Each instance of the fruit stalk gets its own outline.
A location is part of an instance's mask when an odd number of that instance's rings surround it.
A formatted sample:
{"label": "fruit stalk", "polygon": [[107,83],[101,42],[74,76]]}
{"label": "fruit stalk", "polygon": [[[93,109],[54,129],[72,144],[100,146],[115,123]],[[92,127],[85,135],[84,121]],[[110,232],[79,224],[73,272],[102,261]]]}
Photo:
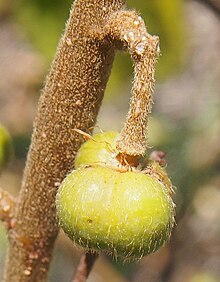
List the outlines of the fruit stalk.
{"label": "fruit stalk", "polygon": [[[130,107],[124,126],[120,134],[120,138],[117,145],[117,148],[122,154],[134,156],[142,156],[146,153],[147,141],[147,123],[149,116],[151,112],[152,102],[152,94],[154,90],[154,74],[156,58],[155,59],[156,53],[146,50],[146,53],[144,53],[142,58],[136,58],[135,63],[135,73],[134,82],[132,90],[132,96],[131,100]],[[151,41],[149,44],[156,45],[157,39]]]}
{"label": "fruit stalk", "polygon": [[159,37],[150,35],[147,31],[143,20],[135,11],[120,11],[113,14],[105,28],[112,39],[116,47],[128,49],[134,62],[134,80],[132,90],[132,95],[130,107],[124,127],[121,132],[117,147],[117,148],[121,154],[133,156],[143,156],[146,151],[146,130],[149,113],[151,112],[152,102],[152,94],[154,90],[154,86],[155,80],[154,76],[155,72],[155,63],[160,52],[159,47]]}
{"label": "fruit stalk", "polygon": [[89,252],[83,254],[80,260],[80,262],[77,269],[73,279],[72,282],[85,282],[95,262],[98,257],[98,254],[94,252],[93,253]]}

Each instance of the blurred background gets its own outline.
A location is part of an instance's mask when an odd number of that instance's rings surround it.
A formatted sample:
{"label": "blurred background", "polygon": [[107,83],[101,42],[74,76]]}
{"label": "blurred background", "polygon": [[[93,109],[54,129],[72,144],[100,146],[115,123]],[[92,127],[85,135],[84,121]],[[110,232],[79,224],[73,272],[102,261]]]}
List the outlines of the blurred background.
{"label": "blurred background", "polygon": [[[176,189],[175,201],[177,206],[176,225],[169,243],[156,253],[143,258],[138,264],[134,263],[124,264],[119,261],[116,263],[104,255],[97,261],[88,282],[126,282],[220,282],[220,129],[220,0],[127,0],[128,6],[137,9],[145,20],[149,32],[160,37],[162,54],[158,61],[156,74],[157,79],[153,111],[149,126],[149,145],[151,149],[166,151],[167,169]],[[54,54],[60,36],[64,28],[72,1],[48,0],[0,0],[0,121],[9,131],[13,139],[13,155],[9,164],[1,173],[0,185],[15,195],[18,193],[32,130],[32,123],[41,89]],[[133,75],[132,63],[128,54],[117,54],[101,111],[98,118],[98,126],[104,130],[121,130],[129,104],[131,83]],[[82,251],[72,245],[69,239],[61,232],[57,242],[50,274],[50,281],[70,281]],[[0,222],[0,280],[2,275],[7,242],[4,226]]]}

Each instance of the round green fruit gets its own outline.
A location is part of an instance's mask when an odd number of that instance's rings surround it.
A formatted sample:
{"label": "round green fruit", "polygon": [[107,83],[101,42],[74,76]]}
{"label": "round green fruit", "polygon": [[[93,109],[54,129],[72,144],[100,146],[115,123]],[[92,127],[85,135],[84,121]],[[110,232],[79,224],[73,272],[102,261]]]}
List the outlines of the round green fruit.
{"label": "round green fruit", "polygon": [[56,202],[58,215],[62,228],[72,240],[84,248],[92,250],[102,250],[114,256],[115,258],[120,257],[125,260],[132,260],[139,259],[143,256],[154,252],[168,240],[174,223],[174,205],[165,186],[156,179],[149,175],[140,172],[132,171],[123,172],[104,166],[94,166],[83,167],[71,173],[65,178],[58,191]]}
{"label": "round green fruit", "polygon": [[93,135],[92,138],[85,142],[80,148],[77,153],[75,160],[75,168],[80,168],[78,167],[83,166],[91,164],[107,164],[111,166],[117,166],[119,163],[116,157],[118,153],[117,149],[116,148],[116,142],[119,135],[119,133],[118,132],[110,131],[106,131],[108,132],[104,132]]}
{"label": "round green fruit", "polygon": [[7,130],[0,124],[0,168],[4,166],[7,162],[9,158],[11,150],[12,145],[10,136]]}

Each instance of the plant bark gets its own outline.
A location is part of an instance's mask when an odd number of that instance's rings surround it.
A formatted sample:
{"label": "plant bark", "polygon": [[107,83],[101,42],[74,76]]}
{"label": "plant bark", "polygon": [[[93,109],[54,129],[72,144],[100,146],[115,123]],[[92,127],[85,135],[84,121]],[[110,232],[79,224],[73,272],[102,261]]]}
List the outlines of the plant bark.
{"label": "plant bark", "polygon": [[58,186],[65,176],[73,167],[75,155],[84,138],[73,129],[77,128],[89,133],[95,123],[114,56],[114,49],[112,45],[105,44],[96,38],[90,31],[103,26],[109,14],[122,8],[124,4],[123,0],[89,1],[79,0],[74,3],[70,13],[70,18],[66,25],[66,29],[59,44],[57,52],[49,73],[39,102],[38,109],[34,125],[34,129],[23,178],[21,190],[15,212],[15,224],[9,232],[9,247],[4,275],[4,282],[46,281],[54,243],[58,233],[58,226],[56,217],[55,198]]}

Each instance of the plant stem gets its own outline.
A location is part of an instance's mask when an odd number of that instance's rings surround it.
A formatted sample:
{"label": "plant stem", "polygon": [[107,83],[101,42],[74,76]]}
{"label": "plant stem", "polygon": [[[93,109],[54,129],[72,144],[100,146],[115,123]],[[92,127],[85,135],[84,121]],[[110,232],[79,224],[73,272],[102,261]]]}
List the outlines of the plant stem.
{"label": "plant stem", "polygon": [[81,258],[75,274],[73,279],[72,282],[84,282],[86,281],[93,266],[95,262],[99,255],[97,253],[85,252],[87,253],[83,254]]}
{"label": "plant stem", "polygon": [[77,128],[89,133],[96,120],[97,115],[102,99],[114,56],[114,49],[112,45],[107,45],[95,38],[90,32],[91,28],[102,27],[111,12],[121,9],[124,4],[124,0],[108,0],[104,2],[91,0],[77,0],[71,10],[64,34],[59,44],[57,52],[46,81],[39,103],[30,147],[15,215],[16,222],[14,228],[9,231],[9,247],[4,277],[4,282],[46,281],[53,248],[58,231],[58,226],[56,216],[55,197],[58,186],[68,172],[72,169],[76,152],[83,141],[83,137],[73,129]]}
{"label": "plant stem", "polygon": [[[117,148],[122,155],[127,156],[135,156],[139,157],[145,154],[147,143],[146,131],[148,118],[151,111],[152,103],[152,94],[154,90],[154,86],[155,80],[154,76],[155,72],[155,63],[160,52],[159,47],[159,37],[150,35],[147,31],[143,19],[134,11],[118,11],[112,14],[105,28],[111,39],[116,47],[128,49],[134,62],[134,80],[132,90],[132,95],[130,107],[124,127],[121,132],[119,140],[117,144]],[[133,158],[131,162],[135,162]]]}

